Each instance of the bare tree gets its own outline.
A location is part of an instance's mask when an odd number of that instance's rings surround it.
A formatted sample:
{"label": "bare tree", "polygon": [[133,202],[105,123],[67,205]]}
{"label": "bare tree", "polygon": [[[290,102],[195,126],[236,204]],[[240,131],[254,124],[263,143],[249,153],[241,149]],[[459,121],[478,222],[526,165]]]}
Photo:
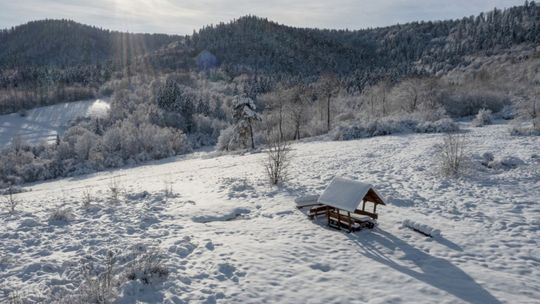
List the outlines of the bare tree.
{"label": "bare tree", "polygon": [[277,119],[277,124],[280,137],[282,139],[284,138],[283,129],[284,120],[285,116],[285,109],[290,100],[291,90],[286,88],[280,83],[274,92],[263,95],[261,98],[265,103],[267,107],[272,113],[276,115]]}
{"label": "bare tree", "polygon": [[401,82],[398,88],[398,96],[401,102],[401,106],[405,111],[409,112],[413,112],[417,110],[419,105],[422,101],[422,95],[421,97],[423,87],[423,83],[420,78],[414,77],[416,78],[410,78]]}
{"label": "bare tree", "polygon": [[283,124],[284,108],[286,101],[286,94],[283,89],[282,89],[278,91],[277,102],[278,122],[279,131],[280,139],[284,140],[283,139],[284,137],[283,134]]}
{"label": "bare tree", "polygon": [[423,80],[423,85],[421,94],[422,98],[422,102],[418,105],[421,111],[424,115],[426,120],[434,121],[440,119],[441,111],[441,107],[439,95],[442,90],[439,83],[438,78],[428,77]]}
{"label": "bare tree", "polygon": [[386,116],[387,115],[389,111],[388,106],[388,94],[391,88],[391,84],[389,80],[385,79],[386,80],[383,80],[377,84],[377,89],[379,104],[380,102],[382,112],[382,116]]}
{"label": "bare tree", "polygon": [[299,140],[301,136],[300,134],[300,130],[303,124],[305,124],[307,120],[306,113],[308,103],[310,96],[307,92],[306,88],[302,86],[294,89],[293,95],[291,100],[288,106],[288,111],[292,121],[294,129],[294,139]]}
{"label": "bare tree", "polygon": [[368,108],[369,118],[370,118],[374,117],[376,113],[375,114],[376,95],[377,97],[376,91],[374,86],[371,86],[363,90],[362,97],[367,101],[364,103]]}
{"label": "bare tree", "polygon": [[527,99],[525,107],[526,115],[531,119],[533,126],[533,130],[540,130],[540,99],[539,101],[540,95],[540,81],[536,81],[531,84],[533,89],[531,96]]}
{"label": "bare tree", "polygon": [[371,117],[375,117],[386,116],[389,111],[388,103],[390,88],[390,81],[384,80],[378,83],[367,88],[363,92],[361,97],[365,99],[365,103],[368,108],[370,118]]}
{"label": "bare tree", "polygon": [[290,144],[286,141],[280,139],[279,135],[276,131],[270,132],[267,136],[267,143],[268,147],[267,152],[267,158],[265,164],[265,168],[271,184],[275,185],[285,180],[287,175],[289,164],[290,166]]}
{"label": "bare tree", "polygon": [[319,91],[324,100],[326,100],[326,109],[327,127],[327,131],[330,131],[331,127],[331,99],[338,93],[340,88],[339,84],[339,80],[337,78],[334,74],[325,74],[320,77],[318,84]]}

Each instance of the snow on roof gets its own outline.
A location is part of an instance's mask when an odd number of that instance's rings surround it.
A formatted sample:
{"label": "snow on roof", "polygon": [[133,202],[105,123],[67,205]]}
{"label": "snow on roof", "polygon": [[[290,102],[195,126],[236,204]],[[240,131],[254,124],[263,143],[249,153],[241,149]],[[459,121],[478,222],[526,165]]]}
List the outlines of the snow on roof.
{"label": "snow on roof", "polygon": [[351,212],[354,212],[360,204],[370,189],[373,189],[372,185],[339,177],[335,177],[327,187],[319,198],[317,202],[330,206]]}
{"label": "snow on roof", "polygon": [[307,206],[318,203],[319,195],[306,195],[308,196],[299,197],[295,199],[295,203],[297,204],[297,207]]}

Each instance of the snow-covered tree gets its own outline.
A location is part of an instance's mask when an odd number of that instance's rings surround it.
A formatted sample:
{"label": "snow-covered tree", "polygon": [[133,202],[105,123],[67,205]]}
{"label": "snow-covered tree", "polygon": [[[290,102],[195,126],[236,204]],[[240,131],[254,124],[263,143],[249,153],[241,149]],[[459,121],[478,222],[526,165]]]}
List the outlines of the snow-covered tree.
{"label": "snow-covered tree", "polygon": [[265,106],[265,111],[269,112],[273,119],[275,119],[277,126],[277,130],[281,140],[284,138],[284,133],[283,129],[286,117],[286,107],[290,102],[294,93],[292,89],[288,88],[281,84],[272,92],[263,95],[259,98]]}
{"label": "snow-covered tree", "polygon": [[418,78],[410,78],[403,81],[395,88],[396,90],[395,94],[402,108],[407,112],[411,113],[417,110],[423,101],[423,95],[422,97],[423,89],[423,83],[422,79]]}
{"label": "snow-covered tree", "polygon": [[239,143],[240,142],[243,147],[247,147],[249,145],[247,143],[250,138],[251,142],[251,148],[255,150],[255,146],[253,136],[253,123],[256,121],[260,121],[261,119],[260,115],[256,111],[256,107],[254,102],[251,98],[243,96],[236,96],[233,102],[233,117],[235,121],[235,136]]}
{"label": "snow-covered tree", "polygon": [[191,132],[193,125],[193,114],[195,113],[197,100],[195,94],[191,88],[177,83],[174,79],[168,79],[159,92],[157,98],[157,102],[159,107],[167,111],[172,111],[181,114],[184,122],[186,132]]}

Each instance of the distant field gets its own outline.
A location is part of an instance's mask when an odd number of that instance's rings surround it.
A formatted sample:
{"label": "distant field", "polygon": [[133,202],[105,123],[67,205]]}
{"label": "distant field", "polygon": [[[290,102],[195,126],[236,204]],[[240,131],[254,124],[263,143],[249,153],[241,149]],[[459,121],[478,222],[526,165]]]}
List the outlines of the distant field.
{"label": "distant field", "polygon": [[97,116],[103,115],[109,110],[109,104],[107,100],[103,99],[96,99],[82,101],[58,104],[29,110],[24,117],[17,113],[0,116],[0,148],[7,146],[15,136],[19,136],[27,142],[33,144],[45,141],[54,141],[57,134],[61,134],[66,130],[69,125],[70,121],[80,117]]}

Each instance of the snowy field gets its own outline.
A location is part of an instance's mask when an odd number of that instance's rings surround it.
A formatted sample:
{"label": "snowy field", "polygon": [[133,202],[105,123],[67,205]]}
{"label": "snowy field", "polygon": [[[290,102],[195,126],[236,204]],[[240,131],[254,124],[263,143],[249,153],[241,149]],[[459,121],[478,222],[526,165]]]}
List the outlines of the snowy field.
{"label": "snowy field", "polygon": [[[469,151],[474,157],[467,176],[459,180],[444,179],[436,175],[433,168],[434,145],[442,140],[441,134],[387,136],[346,142],[312,142],[293,145],[295,157],[286,188],[269,187],[263,172],[264,154],[214,156],[206,152],[119,170],[31,185],[15,198],[21,201],[20,212],[13,216],[0,212],[0,298],[12,289],[32,304],[51,294],[73,293],[83,278],[81,267],[102,262],[110,249],[118,253],[113,273],[118,286],[119,303],[149,302],[158,303],[499,303],[540,303],[540,146],[539,137],[510,137],[507,124],[481,128],[466,128]],[[312,222],[295,208],[294,199],[300,196],[320,193],[336,174],[372,183],[389,202],[379,210],[379,227],[351,234],[327,228],[323,223]],[[145,251],[155,247],[163,254],[169,277],[154,280],[149,284],[121,277],[133,253]],[[511,156],[523,160],[516,166],[483,167],[480,163],[480,154],[492,152],[496,160]],[[441,230],[441,234],[429,239],[403,226],[405,220]],[[72,209],[68,221],[49,219],[57,205]],[[118,202],[111,201],[109,187],[115,183],[122,191]],[[90,206],[83,207],[85,191],[93,197]],[[165,196],[164,189],[171,186],[174,194]]]}
{"label": "snowy field", "polygon": [[24,117],[17,113],[5,115],[0,115],[0,149],[9,144],[14,137],[18,136],[32,145],[45,141],[51,142],[55,140],[57,134],[62,134],[64,130],[68,127],[71,121],[79,117],[98,116],[103,115],[109,108],[109,102],[103,99],[89,100],[75,102],[63,103],[28,110]]}

